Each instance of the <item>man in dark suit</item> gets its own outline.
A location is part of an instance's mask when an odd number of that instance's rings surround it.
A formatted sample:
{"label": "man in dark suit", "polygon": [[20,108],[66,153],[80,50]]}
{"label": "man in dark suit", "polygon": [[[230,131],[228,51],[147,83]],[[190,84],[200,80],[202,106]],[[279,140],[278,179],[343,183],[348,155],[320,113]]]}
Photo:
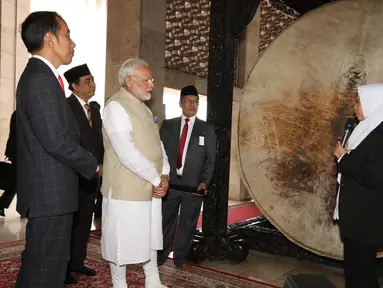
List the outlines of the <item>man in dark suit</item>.
{"label": "man in dark suit", "polygon": [[[78,126],[80,134],[80,145],[96,157],[99,165],[102,165],[103,157],[102,122],[100,112],[95,106],[88,103],[90,98],[94,96],[96,87],[93,77],[87,65],[83,64],[72,68],[63,74],[69,84],[69,88],[73,93],[67,100]],[[84,263],[87,253],[87,246],[92,220],[94,205],[97,193],[99,189],[99,178],[101,175],[101,169],[98,174],[89,181],[80,175],[79,179],[78,208],[74,215],[73,222],[69,265],[66,280],[66,284],[77,284],[77,281],[70,272],[76,272],[85,275],[92,276],[96,276],[96,271],[85,266]]]}
{"label": "man in dark suit", "polygon": [[5,217],[5,209],[8,209],[14,198],[16,194],[16,170],[17,172],[16,165],[16,156],[17,152],[16,147],[16,111],[14,111],[11,117],[10,126],[9,138],[8,138],[6,146],[5,155],[11,162],[11,166],[12,174],[9,178],[10,188],[6,189],[0,198],[0,216]]}
{"label": "man in dark suit", "polygon": [[57,72],[57,68],[63,64],[69,64],[72,60],[75,45],[70,36],[70,32],[66,23],[56,12],[32,12],[21,25],[21,33],[22,39],[28,51],[32,56],[20,78],[16,93],[17,149],[17,192],[18,196],[17,211],[28,218],[26,230],[26,244],[25,249],[22,253],[21,265],[16,284],[17,288],[31,287],[48,288],[64,286],[69,250],[73,215],[78,205],[78,173],[90,180],[99,170],[97,159],[90,153],[80,146],[78,128],[65,96],[62,78]]}
{"label": "man in dark suit", "polygon": [[[160,133],[161,139],[164,145],[168,158],[170,166],[170,182],[168,195],[163,200],[162,206],[163,220],[163,231],[164,241],[163,250],[159,252],[158,259],[158,265],[163,264],[169,254],[174,242],[174,262],[177,267],[182,267],[186,264],[188,255],[192,242],[201,208],[203,196],[211,181],[214,169],[216,152],[216,136],[213,126],[197,118],[196,115],[198,108],[199,98],[197,89],[193,86],[186,86],[181,90],[180,105],[182,109],[182,116],[177,118],[163,121]],[[179,216],[177,215],[181,207]]]}

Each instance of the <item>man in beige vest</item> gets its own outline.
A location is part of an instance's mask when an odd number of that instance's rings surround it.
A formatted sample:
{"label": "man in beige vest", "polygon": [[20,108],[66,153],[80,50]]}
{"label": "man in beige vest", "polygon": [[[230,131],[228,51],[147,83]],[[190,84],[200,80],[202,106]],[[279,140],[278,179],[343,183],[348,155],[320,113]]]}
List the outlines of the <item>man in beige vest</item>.
{"label": "man in beige vest", "polygon": [[150,288],[167,287],[161,284],[157,264],[157,251],[163,248],[161,198],[166,195],[168,187],[169,163],[159,135],[158,127],[154,120],[151,112],[143,102],[150,99],[154,83],[152,72],[147,63],[139,59],[129,59],[124,63],[119,71],[120,90],[107,101],[104,111],[103,128],[104,146],[105,150],[103,172],[103,180],[101,191],[103,195],[102,210],[102,237],[101,241],[103,258],[110,262],[111,275],[114,288],[126,288],[126,264],[144,263],[145,281],[145,287]]}

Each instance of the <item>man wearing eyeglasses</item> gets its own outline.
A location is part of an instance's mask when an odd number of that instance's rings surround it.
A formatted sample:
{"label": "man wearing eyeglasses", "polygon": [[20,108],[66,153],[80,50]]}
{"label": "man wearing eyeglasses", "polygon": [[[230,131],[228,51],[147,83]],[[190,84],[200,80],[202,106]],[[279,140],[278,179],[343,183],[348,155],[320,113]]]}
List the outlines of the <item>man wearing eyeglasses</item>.
{"label": "man wearing eyeglasses", "polygon": [[181,91],[180,100],[179,104],[182,109],[182,116],[168,120],[164,120],[160,131],[160,135],[169,159],[170,169],[170,182],[168,195],[163,200],[162,206],[163,216],[163,224],[164,246],[163,250],[159,252],[158,261],[159,265],[163,264],[169,254],[174,242],[174,252],[173,257],[175,265],[180,268],[186,268],[187,258],[193,239],[198,218],[199,217],[203,198],[207,193],[207,188],[211,181],[214,169],[216,152],[216,136],[213,126],[197,118],[196,115],[198,110],[199,98],[197,89],[193,86],[186,86]]}
{"label": "man wearing eyeglasses", "polygon": [[156,288],[167,287],[161,284],[157,263],[157,251],[163,248],[162,225],[161,198],[166,195],[168,187],[169,164],[159,134],[157,125],[150,110],[143,102],[150,99],[154,83],[151,69],[145,61],[138,59],[129,59],[124,63],[119,71],[120,90],[107,101],[104,111],[103,126],[103,134],[105,151],[101,191],[103,195],[102,206],[102,237],[101,241],[103,258],[110,262],[113,286],[115,288],[127,287],[126,278],[127,264],[144,263],[145,281],[145,288]]}

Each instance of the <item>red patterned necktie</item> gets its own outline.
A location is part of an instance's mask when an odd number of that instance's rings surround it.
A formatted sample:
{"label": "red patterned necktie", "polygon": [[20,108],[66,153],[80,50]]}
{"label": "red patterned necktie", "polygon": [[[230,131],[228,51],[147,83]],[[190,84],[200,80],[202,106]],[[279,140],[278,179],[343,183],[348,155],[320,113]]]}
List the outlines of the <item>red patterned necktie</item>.
{"label": "red patterned necktie", "polygon": [[61,87],[64,92],[65,92],[64,85],[63,81],[60,75],[58,77],[58,82],[59,82]]}
{"label": "red patterned necktie", "polygon": [[178,151],[177,162],[177,169],[180,169],[182,166],[182,160],[184,148],[187,136],[188,130],[188,122],[191,120],[189,119],[185,119],[185,123],[181,134]]}
{"label": "red patterned necktie", "polygon": [[90,125],[92,128],[92,117],[90,108],[88,104],[84,104],[84,106],[87,111],[87,117]]}

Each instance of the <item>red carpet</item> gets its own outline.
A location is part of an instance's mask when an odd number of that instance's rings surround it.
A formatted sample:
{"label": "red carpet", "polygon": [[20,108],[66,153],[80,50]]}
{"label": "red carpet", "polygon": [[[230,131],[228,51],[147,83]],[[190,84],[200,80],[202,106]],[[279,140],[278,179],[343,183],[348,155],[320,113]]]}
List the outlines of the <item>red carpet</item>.
{"label": "red carpet", "polygon": [[[160,267],[160,276],[163,284],[173,288],[232,288],[236,287],[241,288],[263,288],[278,287],[263,282],[242,277],[206,268],[196,265],[192,265],[189,270],[185,271],[176,268],[170,260]],[[82,276],[73,273],[79,281],[78,285],[66,286],[73,288],[100,288],[105,287],[112,288],[109,266],[101,257],[100,240],[95,237],[91,237],[88,246],[88,258],[85,264],[97,271],[97,276],[93,277]],[[8,288],[15,287],[15,283],[20,263],[20,256],[25,244],[24,240],[0,244],[0,288]],[[145,287],[145,280],[142,265],[129,265],[127,269],[127,280],[129,288]]]}
{"label": "red carpet", "polygon": [[[253,202],[248,202],[250,203],[241,204],[233,206],[230,206],[228,212],[228,224],[231,224],[239,222],[259,216],[262,216],[262,214]],[[197,224],[197,228],[201,228],[202,226],[202,212],[198,220]]]}

